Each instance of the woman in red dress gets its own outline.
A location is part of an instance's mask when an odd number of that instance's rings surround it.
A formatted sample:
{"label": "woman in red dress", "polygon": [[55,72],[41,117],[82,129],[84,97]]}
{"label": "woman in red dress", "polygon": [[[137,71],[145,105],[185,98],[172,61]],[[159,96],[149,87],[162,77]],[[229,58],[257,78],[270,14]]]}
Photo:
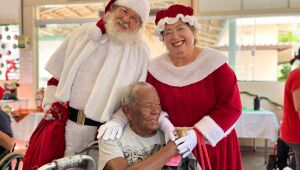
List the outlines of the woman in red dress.
{"label": "woman in red dress", "polygon": [[[241,102],[236,77],[234,73],[227,63],[227,58],[216,50],[209,48],[196,46],[195,39],[196,33],[199,28],[196,17],[193,14],[193,8],[180,5],[172,5],[168,9],[160,11],[156,14],[156,28],[155,33],[164,43],[168,51],[160,56],[151,61],[147,78],[147,82],[151,83],[157,90],[160,98],[163,111],[167,112],[170,120],[176,127],[192,127],[197,129],[203,136],[205,140],[211,166],[213,170],[238,170],[242,169],[239,145],[234,125],[241,113]],[[192,129],[187,131],[187,135],[175,141],[178,146],[179,153],[184,157],[194,149],[197,144],[196,132]]]}

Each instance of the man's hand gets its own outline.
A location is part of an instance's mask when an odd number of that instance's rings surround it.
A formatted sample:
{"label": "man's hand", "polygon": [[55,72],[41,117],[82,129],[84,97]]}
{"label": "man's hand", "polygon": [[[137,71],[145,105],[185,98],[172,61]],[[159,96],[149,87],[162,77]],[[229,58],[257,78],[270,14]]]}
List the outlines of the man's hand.
{"label": "man's hand", "polygon": [[165,141],[167,144],[169,140],[174,141],[175,141],[175,128],[168,118],[164,116],[160,116],[159,122],[160,126],[159,128],[164,132],[165,137]]}
{"label": "man's hand", "polygon": [[184,136],[176,140],[175,142],[177,146],[177,148],[179,152],[179,154],[181,154],[183,158],[184,158],[190,154],[195,147],[197,143],[197,138],[196,134],[194,130],[189,130],[185,132],[188,133]]}
{"label": "man's hand", "polygon": [[123,130],[123,129],[126,124],[127,123],[122,122],[117,120],[111,119],[104,124],[99,127],[98,132],[97,138],[99,139],[102,138],[104,140],[108,140],[108,139],[112,140],[116,138],[119,139],[121,137]]}

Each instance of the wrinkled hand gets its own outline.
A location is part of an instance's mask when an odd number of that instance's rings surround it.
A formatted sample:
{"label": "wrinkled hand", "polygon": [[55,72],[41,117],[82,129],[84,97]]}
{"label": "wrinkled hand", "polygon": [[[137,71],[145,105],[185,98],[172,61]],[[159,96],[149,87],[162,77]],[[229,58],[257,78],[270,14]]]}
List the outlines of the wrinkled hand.
{"label": "wrinkled hand", "polygon": [[125,124],[122,122],[111,119],[104,124],[99,127],[98,132],[97,138],[99,139],[102,138],[104,140],[108,140],[108,139],[112,140],[116,138],[119,139],[121,137],[123,130],[123,129],[126,124]]}
{"label": "wrinkled hand", "polygon": [[175,141],[175,128],[168,118],[164,116],[161,116],[159,120],[160,127],[160,131],[161,129],[164,133],[165,137],[165,141],[167,144],[169,140],[174,141]]}
{"label": "wrinkled hand", "polygon": [[187,132],[186,130],[186,135],[176,140],[175,142],[177,146],[177,148],[179,152],[179,154],[181,154],[183,158],[184,158],[190,154],[195,147],[197,143],[197,138],[196,134],[194,130],[188,130]]}

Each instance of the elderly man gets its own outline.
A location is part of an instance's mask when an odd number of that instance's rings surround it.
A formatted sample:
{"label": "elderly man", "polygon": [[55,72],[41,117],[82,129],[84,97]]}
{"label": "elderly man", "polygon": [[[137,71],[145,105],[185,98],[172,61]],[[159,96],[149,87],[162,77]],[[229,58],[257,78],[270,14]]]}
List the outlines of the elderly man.
{"label": "elderly man", "polygon": [[119,140],[100,140],[99,149],[99,169],[121,170],[134,168],[147,170],[146,169],[152,170],[155,169],[159,169],[164,166],[167,161],[178,153],[176,144],[171,141],[164,147],[162,147],[165,142],[163,133],[158,130],[159,124],[159,119],[161,111],[160,102],[158,95],[154,87],[146,82],[138,82],[130,85],[125,92],[122,99],[122,109],[129,121],[129,124],[125,127],[122,135]]}
{"label": "elderly man", "polygon": [[[114,137],[121,134],[127,120],[120,107],[120,95],[125,87],[131,83],[140,80],[145,80],[147,69],[149,54],[149,49],[145,43],[141,38],[142,29],[148,17],[150,9],[149,0],[110,0],[105,9],[105,15],[96,23],[91,23],[85,24],[71,34],[54,53],[46,65],[46,70],[53,76],[48,82],[48,86],[45,92],[45,97],[43,101],[43,107],[47,112],[44,121],[43,120],[37,130],[41,133],[34,133],[27,152],[24,159],[24,167],[29,169],[42,165],[60,157],[73,153],[86,147],[90,142],[94,141],[99,126],[107,122],[102,128],[101,135]],[[59,128],[52,128],[57,121]],[[68,109],[64,108],[63,104],[68,104]],[[38,163],[31,160],[37,158]],[[56,147],[55,151],[52,149],[54,144]],[[42,134],[46,137],[38,137]],[[38,144],[43,142],[43,146]],[[45,146],[47,142],[50,146]],[[64,133],[64,124],[66,124]],[[41,129],[45,129],[42,133]]]}

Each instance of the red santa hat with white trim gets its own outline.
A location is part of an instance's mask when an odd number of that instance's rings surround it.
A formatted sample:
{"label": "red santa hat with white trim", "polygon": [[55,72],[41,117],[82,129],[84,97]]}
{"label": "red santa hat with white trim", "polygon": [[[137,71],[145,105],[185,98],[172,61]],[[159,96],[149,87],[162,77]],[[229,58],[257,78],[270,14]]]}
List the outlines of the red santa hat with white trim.
{"label": "red santa hat with white trim", "polygon": [[[105,13],[109,12],[112,6],[115,5],[126,7],[131,9],[137,13],[140,17],[143,25],[146,22],[149,16],[150,9],[150,5],[149,0],[110,0],[106,6],[105,9]],[[106,32],[104,24],[104,17],[102,17],[96,24],[99,29],[93,29],[89,30],[89,37],[94,41],[99,41],[103,34]]]}
{"label": "red santa hat with white trim", "polygon": [[196,32],[197,31],[200,30],[200,26],[198,22],[197,23],[197,19],[194,15],[193,17],[193,10],[191,7],[187,7],[182,5],[175,4],[164,10],[158,11],[156,14],[155,24],[157,25],[154,31],[154,34],[160,38],[160,40],[163,40],[163,38],[161,33],[163,32],[165,28],[165,24],[174,24],[179,21],[180,18],[181,20],[181,21],[189,24],[189,25],[194,27]]}

